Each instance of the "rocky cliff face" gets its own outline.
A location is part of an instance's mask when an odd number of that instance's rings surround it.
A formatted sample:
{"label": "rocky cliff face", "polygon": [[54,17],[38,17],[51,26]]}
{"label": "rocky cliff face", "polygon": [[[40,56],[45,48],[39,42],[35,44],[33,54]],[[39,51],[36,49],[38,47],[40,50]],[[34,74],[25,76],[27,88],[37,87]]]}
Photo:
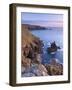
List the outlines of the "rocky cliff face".
{"label": "rocky cliff face", "polygon": [[31,31],[29,31],[27,26],[22,25],[22,39],[21,37],[22,43],[21,41],[22,45],[21,44],[22,48],[22,56],[29,58],[28,57],[31,59],[33,59],[34,56],[38,56],[36,55],[42,52],[42,48],[43,44],[41,40],[37,37],[36,37],[29,32]]}
{"label": "rocky cliff face", "polygon": [[36,37],[29,32],[31,31],[29,31],[27,26],[26,25],[22,25],[22,46],[21,44],[22,48],[22,51],[21,49],[22,52],[21,51],[22,56],[22,74],[23,72],[22,76],[27,76],[25,75],[30,76],[41,76],[48,75],[47,72],[47,71],[44,65],[41,64],[41,55],[40,55],[42,52],[42,48],[43,44],[41,40],[37,37]]}

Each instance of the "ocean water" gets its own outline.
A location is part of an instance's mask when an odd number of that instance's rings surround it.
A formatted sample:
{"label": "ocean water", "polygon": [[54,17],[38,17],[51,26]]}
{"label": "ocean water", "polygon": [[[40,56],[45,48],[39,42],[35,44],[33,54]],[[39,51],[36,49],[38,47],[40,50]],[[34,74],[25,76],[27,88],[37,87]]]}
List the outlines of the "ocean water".
{"label": "ocean water", "polygon": [[[59,59],[57,60],[61,63],[63,63],[63,29],[61,28],[52,28],[51,30],[47,29],[48,30],[31,30],[31,33],[36,36],[40,38],[40,40],[42,40],[44,44],[43,50],[43,54],[41,55],[42,57],[42,63],[45,64],[49,63],[49,61],[53,58]],[[57,46],[60,46],[61,49],[59,50],[54,54],[50,54],[47,52],[47,48],[51,45],[49,44],[53,42],[55,41]]]}

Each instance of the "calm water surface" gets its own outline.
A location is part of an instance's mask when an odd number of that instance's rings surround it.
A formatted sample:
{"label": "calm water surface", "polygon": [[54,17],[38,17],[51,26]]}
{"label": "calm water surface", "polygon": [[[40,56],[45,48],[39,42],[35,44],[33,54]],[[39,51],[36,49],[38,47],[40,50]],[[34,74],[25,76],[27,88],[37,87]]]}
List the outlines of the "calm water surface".
{"label": "calm water surface", "polygon": [[[42,63],[44,64],[49,63],[49,61],[53,58],[59,59],[57,60],[61,63],[63,63],[63,30],[59,28],[54,28],[50,30],[31,30],[31,33],[36,36],[40,38],[43,42],[44,44],[42,58]],[[55,41],[58,47],[59,46],[62,48],[59,50],[54,54],[48,54],[47,51],[47,47],[49,47],[50,43],[54,42],[52,41]]]}

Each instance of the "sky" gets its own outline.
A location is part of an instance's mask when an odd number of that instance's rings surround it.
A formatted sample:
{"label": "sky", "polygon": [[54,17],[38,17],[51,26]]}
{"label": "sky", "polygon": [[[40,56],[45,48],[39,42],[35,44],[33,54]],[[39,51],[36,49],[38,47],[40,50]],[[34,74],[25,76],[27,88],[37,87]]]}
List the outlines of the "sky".
{"label": "sky", "polygon": [[32,13],[22,12],[21,15],[21,23],[24,24],[38,25],[43,26],[50,27],[54,27],[52,26],[57,27],[63,27],[63,15],[61,14],[57,14],[43,13]]}

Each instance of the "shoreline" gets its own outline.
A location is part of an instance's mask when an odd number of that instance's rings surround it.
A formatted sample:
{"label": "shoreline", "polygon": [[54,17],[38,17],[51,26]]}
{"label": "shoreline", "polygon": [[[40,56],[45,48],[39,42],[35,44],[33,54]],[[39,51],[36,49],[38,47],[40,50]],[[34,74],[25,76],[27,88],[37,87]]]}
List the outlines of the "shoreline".
{"label": "shoreline", "polygon": [[[22,58],[21,63],[22,61],[21,70],[22,70],[21,73],[22,77],[28,77],[37,76],[41,76],[56,75],[62,75],[63,73],[63,65],[58,62],[57,62],[56,58],[52,58],[50,59],[51,61],[49,65],[47,62],[47,65],[45,65],[42,63],[42,59],[41,54],[43,54],[44,50],[43,52],[44,49],[43,48],[44,44],[42,40],[41,41],[39,37],[37,37],[30,32],[28,27],[23,25],[22,28],[22,51],[21,49],[22,57],[21,55]],[[46,58],[43,58],[43,62],[45,59]],[[48,57],[48,54],[47,55]]]}

